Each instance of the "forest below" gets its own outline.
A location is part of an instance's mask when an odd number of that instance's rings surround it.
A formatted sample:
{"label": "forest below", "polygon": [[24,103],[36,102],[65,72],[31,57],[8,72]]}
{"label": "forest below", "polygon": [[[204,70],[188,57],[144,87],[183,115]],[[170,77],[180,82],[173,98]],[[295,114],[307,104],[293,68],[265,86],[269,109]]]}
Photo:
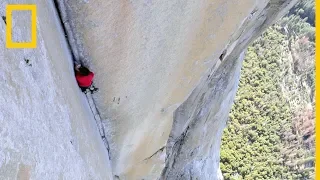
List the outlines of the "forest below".
{"label": "forest below", "polygon": [[314,79],[315,37],[315,9],[313,0],[302,0],[290,10],[288,14],[271,27],[248,47],[246,57],[243,63],[239,87],[222,140],[220,167],[225,180],[256,179],[314,179],[315,133],[315,117],[314,113],[315,105],[314,91],[315,83]]}

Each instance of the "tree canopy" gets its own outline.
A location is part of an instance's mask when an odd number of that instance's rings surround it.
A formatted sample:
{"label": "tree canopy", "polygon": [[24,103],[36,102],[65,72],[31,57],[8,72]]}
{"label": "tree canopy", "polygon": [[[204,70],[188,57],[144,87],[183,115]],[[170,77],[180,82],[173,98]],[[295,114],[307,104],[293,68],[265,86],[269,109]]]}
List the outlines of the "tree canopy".
{"label": "tree canopy", "polygon": [[314,58],[314,2],[309,0],[302,0],[288,14],[257,39],[248,49],[241,73],[239,88],[229,118],[228,126],[224,131],[220,156],[220,167],[225,180],[240,179],[313,179],[314,173]]}

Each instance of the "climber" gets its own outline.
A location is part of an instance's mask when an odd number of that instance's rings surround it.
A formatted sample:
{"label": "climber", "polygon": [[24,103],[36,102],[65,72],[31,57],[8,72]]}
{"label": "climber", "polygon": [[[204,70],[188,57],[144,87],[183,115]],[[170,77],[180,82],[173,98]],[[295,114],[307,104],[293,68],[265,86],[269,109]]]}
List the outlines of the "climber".
{"label": "climber", "polygon": [[89,69],[85,67],[80,64],[76,64],[75,67],[75,74],[77,82],[81,90],[86,94],[88,91],[88,89],[91,93],[92,95],[95,91],[96,93],[99,89],[95,87],[92,83],[93,83],[94,73],[90,71],[89,70]]}

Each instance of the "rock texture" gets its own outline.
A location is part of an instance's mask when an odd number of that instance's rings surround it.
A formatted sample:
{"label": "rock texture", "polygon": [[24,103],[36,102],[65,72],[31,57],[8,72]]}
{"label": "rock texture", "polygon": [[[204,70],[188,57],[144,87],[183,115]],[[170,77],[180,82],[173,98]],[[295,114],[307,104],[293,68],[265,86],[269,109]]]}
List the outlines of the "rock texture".
{"label": "rock texture", "polygon": [[[0,179],[122,179],[221,179],[219,172],[219,152],[221,135],[236,91],[244,52],[248,44],[268,26],[287,11],[297,0],[156,0],[55,0],[60,9],[60,13],[75,60],[89,65],[96,75],[95,83],[101,91],[93,97],[98,111],[94,110],[94,116],[100,116],[105,128],[97,127],[92,114],[84,96],[79,91],[73,76],[73,64],[64,38],[64,34],[57,21],[58,14],[53,10],[53,2],[40,0],[6,0],[0,2],[0,13],[4,16],[5,5],[9,3],[30,4],[37,4],[38,10],[38,48],[14,50],[0,47],[0,82],[6,82],[1,84],[0,95]],[[23,34],[28,33],[29,21],[26,15],[18,13],[19,21],[15,22],[14,40],[27,40]],[[111,168],[107,151],[99,135],[99,131],[106,134],[111,162]],[[0,43],[4,45],[5,33],[5,22],[0,20]]]}
{"label": "rock texture", "polygon": [[220,138],[224,129],[229,110],[230,109],[237,89],[240,72],[241,64],[244,57],[244,53],[242,53],[239,58],[234,57],[230,60],[228,60],[223,63],[207,77],[204,84],[196,88],[190,96],[174,113],[174,123],[167,145],[167,149],[166,166],[162,173],[162,179],[218,179],[219,160]]}
{"label": "rock texture", "polygon": [[231,52],[225,58],[218,67],[214,67],[208,77],[203,78],[197,87],[183,104],[174,112],[173,125],[169,139],[167,143],[166,160],[166,166],[162,173],[161,179],[220,179],[219,164],[220,141],[238,85],[241,65],[245,53],[240,54],[257,35],[261,34],[264,29],[281,16],[296,2],[292,1],[269,1],[264,6],[261,2],[243,23],[239,30],[240,33],[233,37],[228,45],[227,51]]}
{"label": "rock texture", "polygon": [[[74,77],[72,59],[68,50],[64,34],[60,26],[57,14],[52,1],[36,0],[0,0],[0,12],[1,16],[5,15],[6,4],[37,4],[37,29],[38,45],[36,49],[9,49],[5,48],[6,23],[0,19],[0,137],[0,180],[14,179],[25,180],[33,179],[37,180],[78,179],[86,180],[91,179],[112,179],[112,175],[108,153],[101,139],[94,119],[85,98],[79,90]],[[30,40],[30,12],[13,12],[13,36],[15,41]]]}
{"label": "rock texture", "polygon": [[118,179],[154,179],[159,178],[161,173],[161,179],[216,179],[218,170],[220,139],[237,87],[242,58],[239,54],[244,51],[249,43],[256,37],[268,26],[287,11],[297,0],[227,0],[193,1],[173,0],[169,1],[151,0],[83,1],[59,0],[65,10],[64,17],[65,25],[71,28],[69,34],[76,56],[91,67],[96,73],[96,83],[102,90],[95,98],[108,135],[113,172]]}

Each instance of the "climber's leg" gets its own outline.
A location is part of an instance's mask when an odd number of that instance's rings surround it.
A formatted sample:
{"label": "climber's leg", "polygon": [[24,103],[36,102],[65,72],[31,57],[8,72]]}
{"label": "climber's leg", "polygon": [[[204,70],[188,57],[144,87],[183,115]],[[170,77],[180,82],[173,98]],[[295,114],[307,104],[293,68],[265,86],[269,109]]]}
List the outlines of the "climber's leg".
{"label": "climber's leg", "polygon": [[100,89],[98,88],[97,88],[93,85],[92,84],[89,88],[90,92],[91,90],[91,94],[92,94],[98,91]]}
{"label": "climber's leg", "polygon": [[90,88],[86,87],[80,87],[81,91],[86,94],[88,89]]}

